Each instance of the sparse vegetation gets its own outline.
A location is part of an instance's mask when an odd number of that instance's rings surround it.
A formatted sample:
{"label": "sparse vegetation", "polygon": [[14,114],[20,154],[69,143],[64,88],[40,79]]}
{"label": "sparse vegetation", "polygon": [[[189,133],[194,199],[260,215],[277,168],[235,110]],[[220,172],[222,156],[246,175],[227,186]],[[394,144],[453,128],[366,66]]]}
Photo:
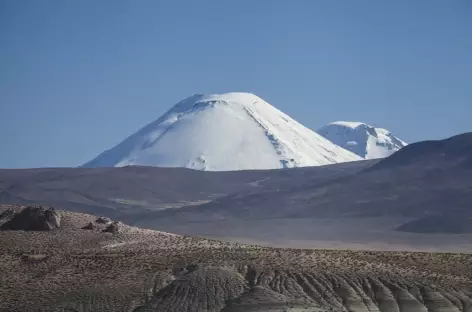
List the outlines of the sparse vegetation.
{"label": "sparse vegetation", "polygon": [[[53,231],[0,231],[0,311],[173,311],[177,312],[202,311],[241,312],[246,311],[363,311],[367,309],[385,311],[390,307],[413,307],[411,311],[420,311],[427,301],[429,311],[436,311],[430,306],[436,303],[452,311],[465,311],[472,301],[472,256],[465,254],[443,254],[425,253],[273,248],[216,241],[141,229],[119,224],[120,230],[117,234],[101,233],[110,225],[95,222],[96,216],[61,211],[61,229]],[[82,229],[91,222],[97,227],[92,229]],[[0,207],[1,212],[12,207]]]}

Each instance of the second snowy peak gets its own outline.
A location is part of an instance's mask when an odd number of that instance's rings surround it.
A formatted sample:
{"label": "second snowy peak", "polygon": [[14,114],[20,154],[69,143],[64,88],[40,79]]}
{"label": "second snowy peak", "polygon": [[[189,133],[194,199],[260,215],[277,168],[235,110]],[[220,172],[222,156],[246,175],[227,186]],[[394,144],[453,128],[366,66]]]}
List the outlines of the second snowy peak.
{"label": "second snowy peak", "polygon": [[317,132],[335,144],[348,150],[365,159],[374,159],[388,157],[408,144],[395,136],[388,130],[381,128],[377,128],[364,123],[359,122],[338,121],[329,124],[319,129]]}

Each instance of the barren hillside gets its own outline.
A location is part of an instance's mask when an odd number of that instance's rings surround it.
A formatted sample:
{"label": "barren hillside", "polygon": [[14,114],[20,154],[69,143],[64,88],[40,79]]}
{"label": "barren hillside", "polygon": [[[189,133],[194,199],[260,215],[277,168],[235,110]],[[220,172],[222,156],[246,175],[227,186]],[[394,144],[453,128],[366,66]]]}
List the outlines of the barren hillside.
{"label": "barren hillside", "polygon": [[[136,228],[95,216],[56,210],[60,217],[60,227],[50,230],[38,231],[0,230],[0,311],[194,311],[412,311],[472,311],[472,255],[396,252],[373,252],[271,248],[207,240]],[[1,224],[7,224],[23,207],[1,206]]]}

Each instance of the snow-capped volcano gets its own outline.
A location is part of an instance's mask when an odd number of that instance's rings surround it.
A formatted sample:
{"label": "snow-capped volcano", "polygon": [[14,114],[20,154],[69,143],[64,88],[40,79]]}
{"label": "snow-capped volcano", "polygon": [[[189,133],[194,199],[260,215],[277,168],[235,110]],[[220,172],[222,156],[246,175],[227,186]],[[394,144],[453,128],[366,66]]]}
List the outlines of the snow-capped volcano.
{"label": "snow-capped volcano", "polygon": [[370,159],[381,158],[389,156],[408,144],[396,137],[388,130],[381,128],[376,128],[364,123],[358,122],[353,122],[339,121],[337,122],[331,123],[319,129],[317,132],[332,142],[343,148],[348,150],[365,159]]}
{"label": "snow-capped volcano", "polygon": [[221,171],[228,170],[261,169],[324,165],[342,162],[360,160],[358,156],[340,147],[305,127],[255,95],[246,93],[229,93],[225,94],[195,95],[180,102],[157,120],[149,124],[113,148],[106,151],[82,167],[118,167],[130,165],[139,165],[169,167],[185,167],[194,169]]}

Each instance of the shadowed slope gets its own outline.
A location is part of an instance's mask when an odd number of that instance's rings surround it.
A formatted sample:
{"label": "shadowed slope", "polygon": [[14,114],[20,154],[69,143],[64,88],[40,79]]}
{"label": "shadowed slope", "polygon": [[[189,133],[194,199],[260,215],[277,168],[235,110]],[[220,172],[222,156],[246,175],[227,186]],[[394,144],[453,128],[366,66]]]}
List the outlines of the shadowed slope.
{"label": "shadowed slope", "polygon": [[124,214],[128,215],[168,208],[177,208],[201,204],[225,195],[244,190],[257,192],[269,187],[291,187],[312,180],[329,179],[361,170],[372,164],[368,162],[356,162],[328,166],[279,170],[240,171],[232,172],[205,172],[181,168],[132,167],[114,168],[54,168],[32,169],[0,169],[0,203],[9,204],[33,204],[37,203],[62,207],[74,211],[101,214],[116,217]]}
{"label": "shadowed slope", "polygon": [[422,217],[426,214],[454,213],[464,215],[472,215],[469,203],[472,202],[472,167],[468,166],[472,158],[472,145],[471,134],[465,134],[446,140],[432,143],[426,142],[409,145],[393,155],[358,173],[349,174],[331,180],[309,182],[290,189],[273,189],[263,193],[252,194],[236,193],[217,199],[196,209],[184,209],[179,212],[179,217],[189,220],[210,221],[215,213],[227,219],[236,218],[252,218],[277,217],[281,218],[332,217],[373,217],[394,216],[412,218]]}
{"label": "shadowed slope", "polygon": [[428,141],[414,143],[407,146],[400,151],[385,159],[380,162],[369,170],[373,171],[381,169],[388,169],[406,166],[433,167],[440,169],[452,167],[459,169],[472,169],[472,132],[458,135],[444,140]]}

